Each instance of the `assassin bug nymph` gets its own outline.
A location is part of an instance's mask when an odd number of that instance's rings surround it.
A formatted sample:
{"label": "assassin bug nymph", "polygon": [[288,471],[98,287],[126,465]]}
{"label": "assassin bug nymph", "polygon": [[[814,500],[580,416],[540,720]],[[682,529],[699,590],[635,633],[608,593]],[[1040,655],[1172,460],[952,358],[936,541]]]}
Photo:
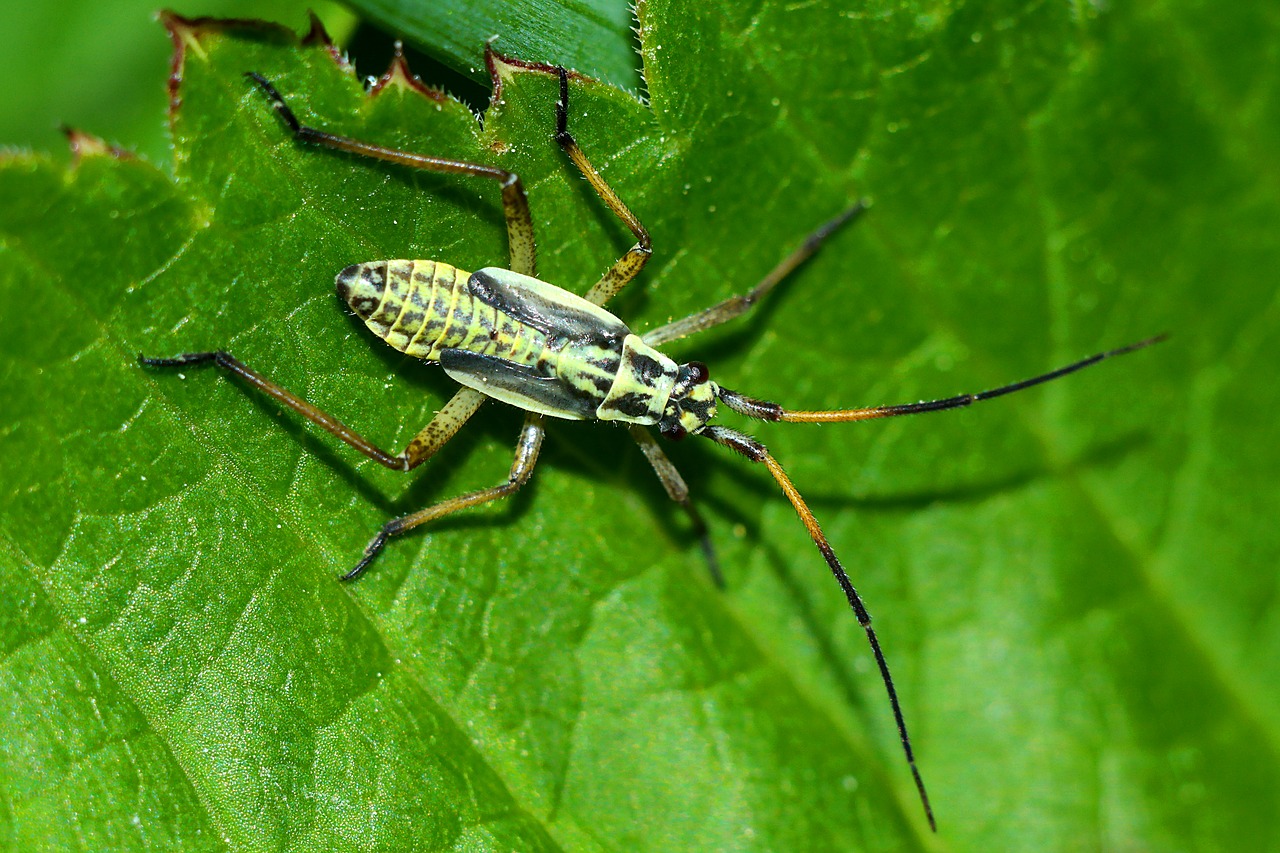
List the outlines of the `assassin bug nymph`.
{"label": "assassin bug nymph", "polygon": [[336,275],[337,293],[377,336],[405,354],[438,363],[462,387],[398,455],[385,451],[328,414],[222,351],[190,353],[170,358],[138,357],[143,365],[164,369],[214,363],[388,468],[409,472],[435,454],[490,397],[527,411],[508,479],[496,486],[452,498],[384,524],[343,580],[352,580],[366,569],[390,538],[445,515],[509,495],[529,480],[542,444],[546,417],[625,423],[669,495],[688,515],[719,584],[719,575],[702,518],[689,499],[687,485],[647,428],[654,426],[669,440],[701,435],[763,465],[781,487],[841,587],[868,640],[889,700],[904,753],[931,828],[934,820],[890,672],[866,608],[814,516],[786,473],[761,442],[737,430],[711,423],[719,405],[756,420],[810,423],[858,421],[953,409],[1027,388],[1155,343],[1159,337],[1098,354],[1037,377],[979,393],[917,403],[831,411],[798,411],[732,391],[713,382],[702,362],[676,363],[655,348],[743,315],[818,248],[833,231],[865,210],[861,200],[813,232],[754,288],[690,316],[638,335],[602,307],[638,275],[652,252],[649,233],[584,155],[568,129],[568,73],[560,67],[555,140],[610,210],[627,226],[637,241],[583,297],[536,279],[534,233],[525,191],[517,174],[495,167],[427,156],[365,143],[301,124],[275,87],[260,74],[248,72],[296,140],[404,167],[492,179],[500,185],[509,245],[510,269],[484,268],[472,274],[430,259],[357,262]]}

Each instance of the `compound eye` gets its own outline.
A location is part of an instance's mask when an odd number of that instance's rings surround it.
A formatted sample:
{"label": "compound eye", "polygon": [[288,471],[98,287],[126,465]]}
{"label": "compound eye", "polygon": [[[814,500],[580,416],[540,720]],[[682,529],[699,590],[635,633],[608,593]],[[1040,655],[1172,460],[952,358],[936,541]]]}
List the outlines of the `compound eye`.
{"label": "compound eye", "polygon": [[688,434],[686,428],[677,423],[668,428],[661,430],[663,437],[673,441],[679,441],[685,438]]}
{"label": "compound eye", "polygon": [[709,371],[706,364],[698,361],[688,362],[688,366],[691,372],[692,380],[694,384],[705,382],[709,376]]}

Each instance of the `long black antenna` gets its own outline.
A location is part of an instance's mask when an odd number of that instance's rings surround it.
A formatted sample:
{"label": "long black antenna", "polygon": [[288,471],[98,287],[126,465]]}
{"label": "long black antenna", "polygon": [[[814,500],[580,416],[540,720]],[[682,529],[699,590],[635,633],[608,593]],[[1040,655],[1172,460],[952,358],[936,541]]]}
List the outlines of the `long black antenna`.
{"label": "long black antenna", "polygon": [[963,394],[941,399],[904,404],[879,406],[855,409],[815,411],[798,411],[785,409],[777,403],[755,399],[721,387],[718,396],[729,408],[746,416],[760,420],[802,423],[847,422],[926,413],[966,407],[980,401],[992,399],[1019,391],[1063,377],[1110,358],[1134,352],[1164,341],[1169,336],[1164,333],[1126,346],[1098,353],[1049,372],[1013,383],[977,393]]}
{"label": "long black antenna", "polygon": [[[766,466],[794,508],[843,591],[859,623],[863,627],[886,689],[904,753],[931,829],[936,832],[936,824],[925,786],[917,766],[898,696],[884,655],[864,603],[807,505],[788,476],[762,443],[747,435],[718,425],[708,425],[698,433],[741,454],[752,461]],[[1109,358],[1133,352],[1163,341],[1168,335],[1162,334],[1122,347],[1102,352],[1034,377],[978,393],[966,394],[931,401],[857,409],[822,411],[791,411],[774,402],[755,399],[721,387],[717,390],[717,396],[729,409],[758,420],[814,423],[854,421],[925,413],[965,407],[977,402],[1003,396],[1063,377]]]}

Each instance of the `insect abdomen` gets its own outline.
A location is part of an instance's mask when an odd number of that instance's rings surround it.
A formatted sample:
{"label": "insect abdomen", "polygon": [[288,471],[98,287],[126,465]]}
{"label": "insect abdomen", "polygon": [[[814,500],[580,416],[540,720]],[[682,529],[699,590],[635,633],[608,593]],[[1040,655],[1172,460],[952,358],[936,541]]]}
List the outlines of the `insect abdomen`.
{"label": "insect abdomen", "polygon": [[467,284],[470,273],[448,264],[433,261],[401,259],[361,263],[344,268],[335,279],[338,293],[375,334],[397,350],[421,359],[439,361],[441,350],[456,349],[523,362],[536,357],[543,350],[546,335],[475,299]]}
{"label": "insect abdomen", "polygon": [[530,411],[568,419],[592,418],[653,425],[662,418],[679,369],[674,362],[646,344],[614,315],[576,295],[536,279],[507,270],[487,268],[471,274],[447,264],[426,260],[391,260],[362,263],[345,268],[336,278],[337,292],[373,332],[397,350],[422,359],[441,362],[452,378],[489,396]]}

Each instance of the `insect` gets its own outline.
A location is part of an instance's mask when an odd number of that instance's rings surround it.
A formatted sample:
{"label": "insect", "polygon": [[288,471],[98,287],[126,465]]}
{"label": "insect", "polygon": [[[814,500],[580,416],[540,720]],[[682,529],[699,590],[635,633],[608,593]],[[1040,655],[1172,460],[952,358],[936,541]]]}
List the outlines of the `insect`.
{"label": "insect", "polygon": [[649,233],[586,157],[568,130],[569,74],[560,67],[555,140],[603,201],[637,240],[583,297],[536,279],[534,232],[526,194],[517,174],[499,168],[386,148],[303,125],[270,81],[256,72],[247,72],[297,141],[409,168],[490,179],[499,183],[509,243],[510,269],[487,267],[472,273],[433,260],[386,260],[355,263],[336,275],[337,293],[373,333],[401,352],[437,363],[462,387],[398,455],[384,451],[340,421],[222,351],[188,353],[169,358],[138,357],[142,365],[161,369],[213,364],[306,418],[370,458],[391,469],[410,471],[434,455],[490,397],[527,411],[508,478],[500,484],[446,500],[383,524],[343,580],[353,580],[369,566],[390,538],[457,511],[508,496],[530,479],[542,445],[546,418],[615,421],[626,425],[670,497],[687,513],[718,584],[721,578],[703,519],[690,500],[686,484],[649,430],[654,426],[666,439],[702,436],[764,466],[789,500],[845,595],[868,640],[885,688],[906,760],[931,828],[936,826],[891,674],[865,605],[799,491],[763,443],[745,433],[714,423],[720,405],[750,419],[799,423],[844,422],[909,415],[963,407],[1056,379],[1108,358],[1141,349],[1161,339],[1153,338],[1086,358],[1050,372],[984,392],[915,403],[829,411],[799,411],[718,386],[702,362],[676,363],[656,348],[744,315],[839,228],[866,209],[860,200],[818,228],[750,291],[640,335],[602,307],[638,275],[652,253]]}

